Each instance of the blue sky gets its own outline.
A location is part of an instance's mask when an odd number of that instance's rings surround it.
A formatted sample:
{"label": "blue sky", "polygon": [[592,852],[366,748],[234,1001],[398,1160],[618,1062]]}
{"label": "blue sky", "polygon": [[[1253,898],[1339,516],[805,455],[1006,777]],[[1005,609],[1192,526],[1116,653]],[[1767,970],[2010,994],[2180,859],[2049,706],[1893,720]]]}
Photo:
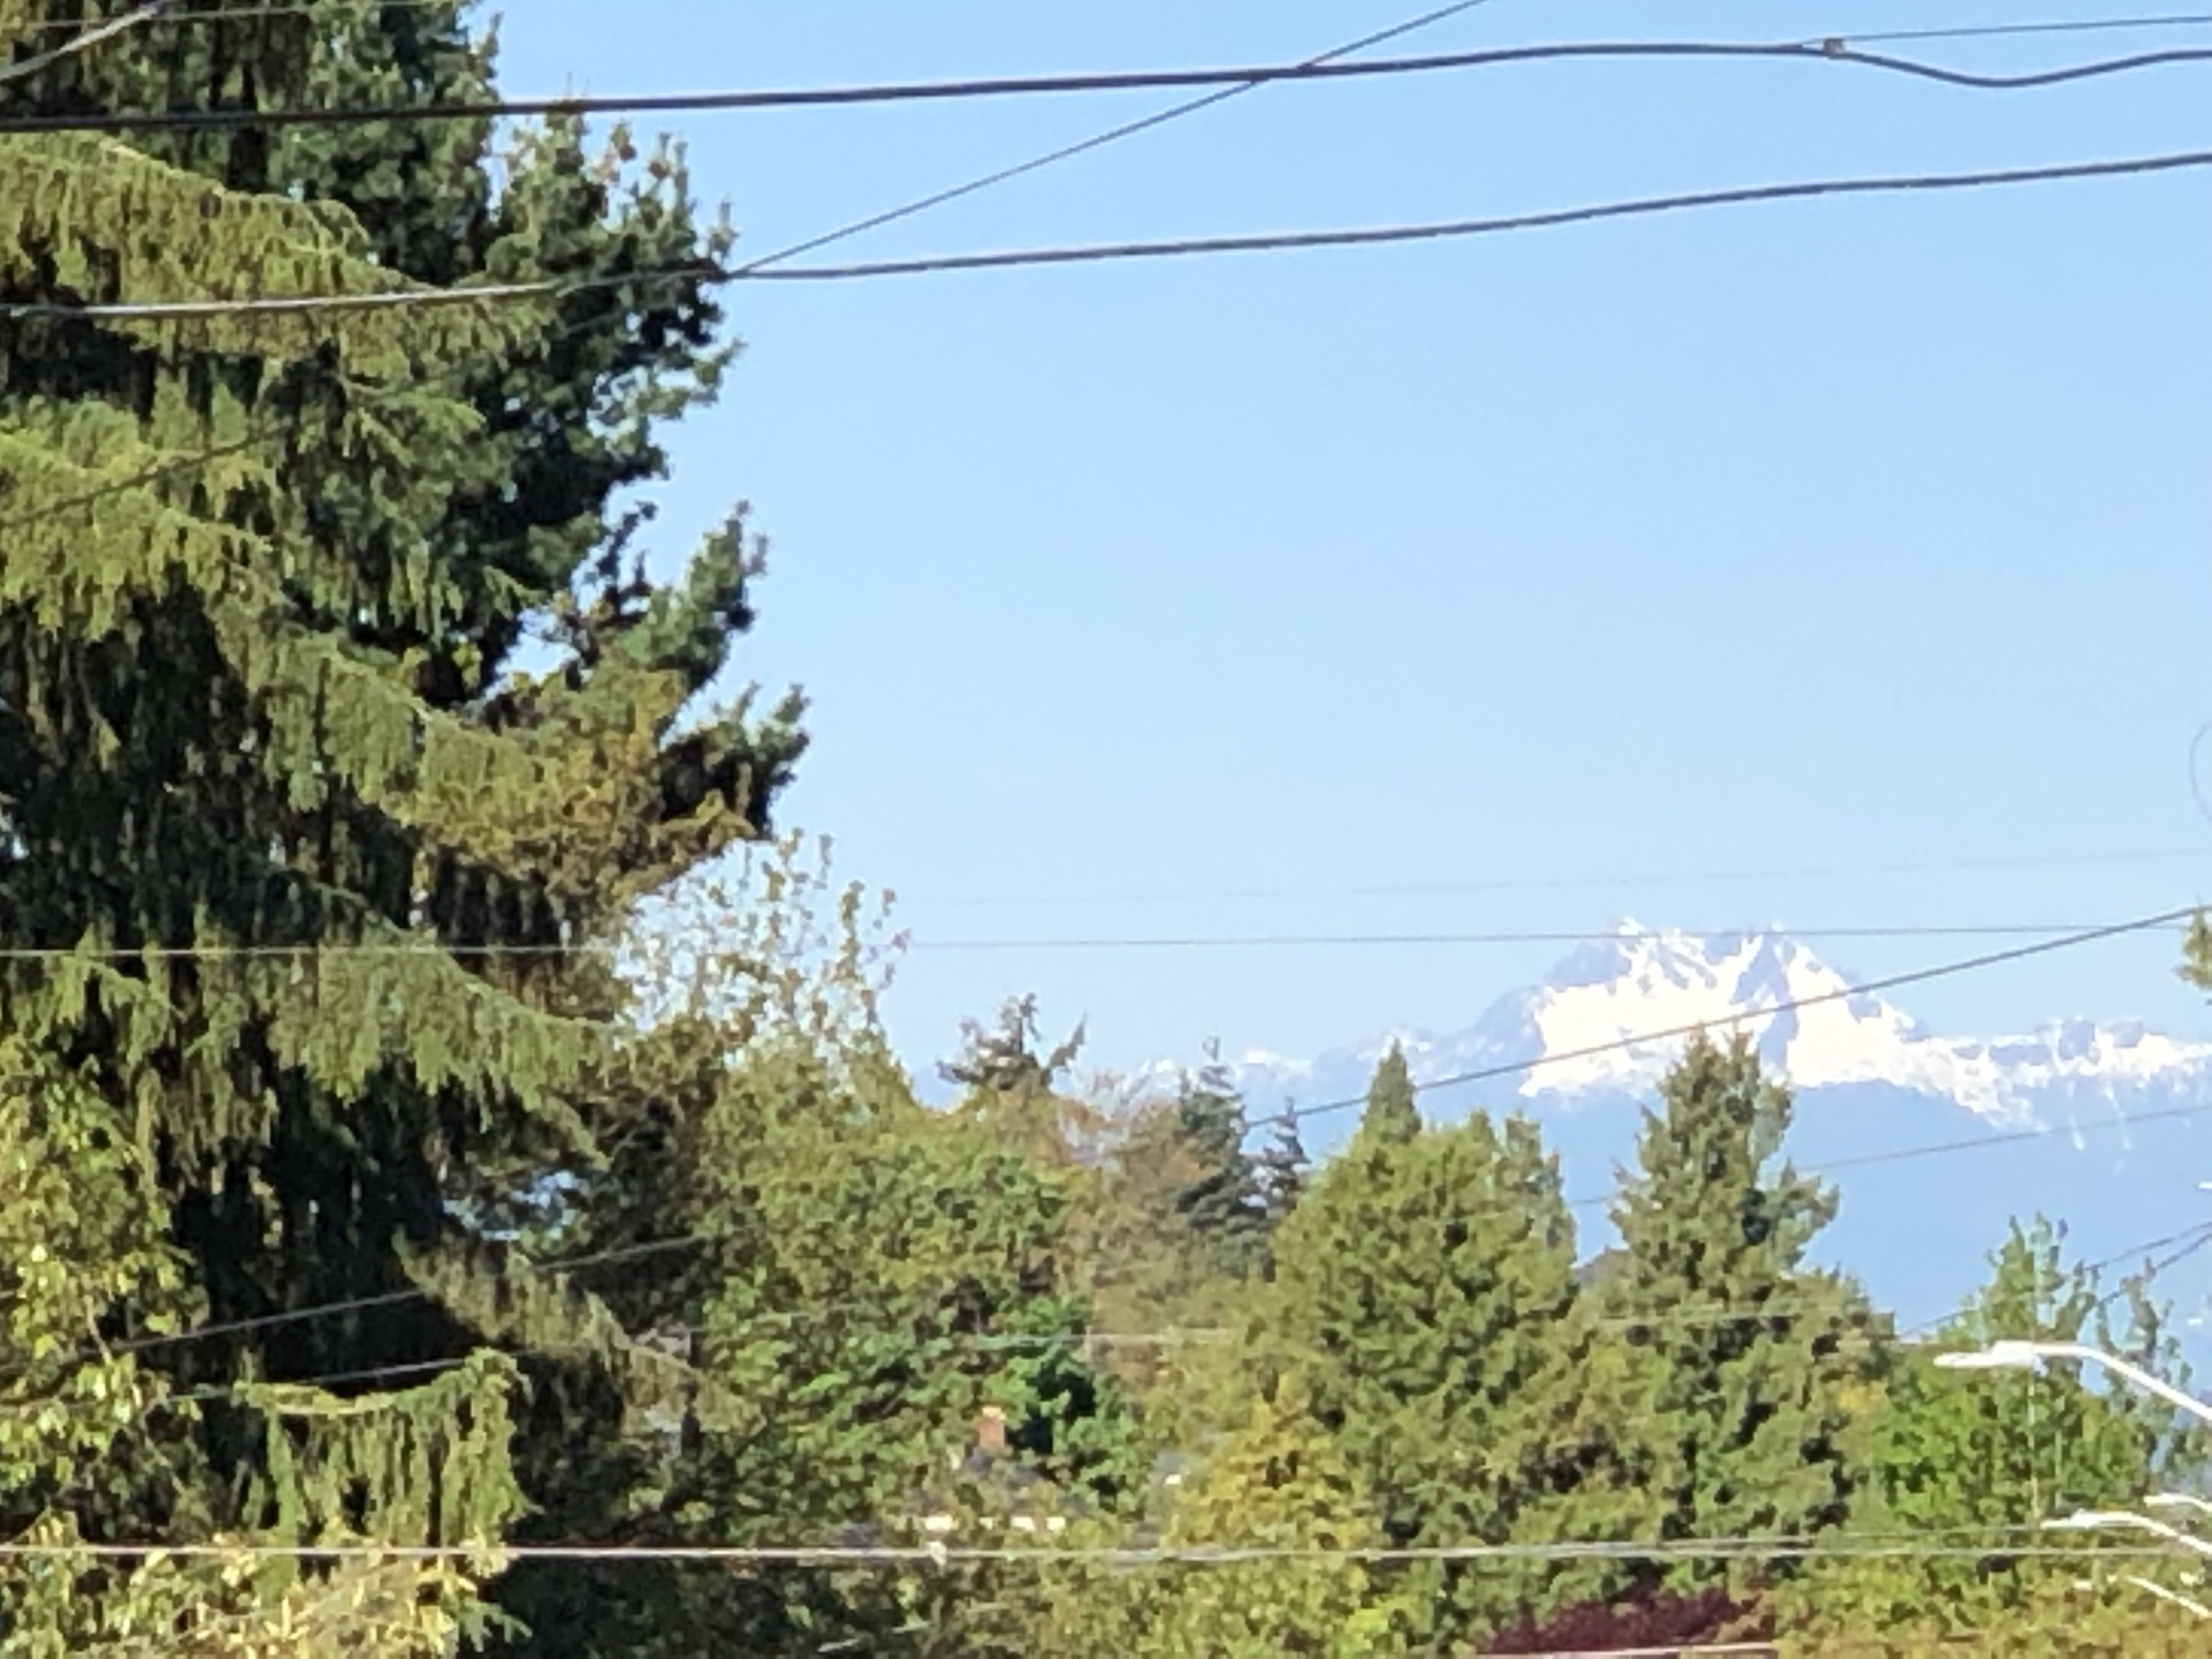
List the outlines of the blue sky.
{"label": "blue sky", "polygon": [[[2212,177],[2200,174],[1931,198],[1787,204],[1437,246],[735,290],[732,314],[748,348],[723,404],[681,431],[661,527],[671,561],[742,495],[775,547],[746,672],[811,692],[817,744],[786,816],[837,837],[844,872],[896,889],[918,943],[1068,936],[1596,928],[1620,916],[1688,927],[2106,921],[2198,897],[2212,834],[2190,793],[2188,746],[2212,708],[2202,656],[2212,588]],[[1582,64],[1261,90],[1190,119],[845,245],[830,258],[1451,218],[1653,192],[1862,173],[1966,169],[2206,148],[2212,65],[2027,94],[1954,92],[1825,64]],[[504,26],[508,92],[637,92],[1297,59],[1402,18],[1417,0],[945,3],[631,0],[620,27],[588,0],[516,0]],[[1535,946],[1124,951],[917,950],[890,1009],[895,1036],[917,1061],[947,1051],[960,1018],[1033,989],[1054,1024],[1088,1016],[1098,1062],[1194,1051],[1203,1038],[1302,1053],[1398,1024],[1461,1024],[1562,952]],[[702,195],[728,199],[758,253],[1176,100],[1136,94],[936,107],[679,118]],[[1601,38],[1789,39],[2027,16],[2015,3],[1496,0],[1395,50]],[[2161,940],[2113,944],[1908,994],[1930,1023],[1967,1030],[2124,1014],[2212,1033]],[[2128,34],[1916,47],[1946,62],[2007,68],[2140,49]],[[1854,941],[1838,965],[1890,973],[1973,946]],[[2052,15],[2120,16],[2130,7],[2075,0]]]}

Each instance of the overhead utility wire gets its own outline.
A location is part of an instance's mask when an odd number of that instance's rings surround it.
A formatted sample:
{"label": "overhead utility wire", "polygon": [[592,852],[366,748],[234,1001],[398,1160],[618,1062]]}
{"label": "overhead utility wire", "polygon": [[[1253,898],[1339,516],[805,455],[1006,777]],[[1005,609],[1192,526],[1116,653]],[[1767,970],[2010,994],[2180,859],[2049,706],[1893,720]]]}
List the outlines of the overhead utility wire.
{"label": "overhead utility wire", "polygon": [[[2171,1550],[2157,1546],[2098,1543],[1968,1545],[1826,1543],[1801,1535],[1790,1537],[1414,1547],[1271,1545],[1170,1547],[757,1546],[503,1543],[496,1540],[431,1545],[210,1543],[10,1540],[0,1543],[0,1559],[134,1559],[431,1561],[492,1556],[506,1561],[874,1565],[964,1563],[1218,1565],[1264,1561],[1358,1561],[1382,1564],[1500,1560],[1984,1560],[1991,1556],[2045,1559],[2170,1559]],[[2018,1536],[2019,1528],[1964,1529],[1984,1540]]]}
{"label": "overhead utility wire", "polygon": [[[432,1292],[418,1286],[404,1290],[222,1322],[173,1333],[154,1334],[85,1352],[82,1358],[97,1358],[101,1353],[131,1355],[221,1337],[253,1333],[296,1323],[428,1299]],[[2056,1129],[2040,1127],[1948,1140],[1805,1165],[1803,1173],[1814,1174],[1990,1149],[2050,1136]],[[534,1264],[544,1272],[568,1273],[708,1245],[720,1238],[716,1233],[696,1233]],[[2086,1133],[2203,1115],[2211,1108],[2187,1105],[2113,1117],[2070,1127]],[[1613,1201],[1611,1194],[1568,1200],[1571,1208],[1588,1208]],[[1668,1317],[1668,1310],[1654,1310],[1646,1319],[1654,1322]],[[1144,1333],[1111,1336],[1114,1341],[1136,1341]],[[2155,1249],[2172,1241],[2162,1238],[2136,1249]],[[1073,1346],[1081,1346],[1083,1333],[1065,1339]],[[1090,1334],[1092,1342],[1106,1340],[1098,1334]]]}
{"label": "overhead utility wire", "polygon": [[[1601,944],[1689,939],[1756,938],[1781,933],[1794,939],[1885,939],[2024,937],[2049,939],[2092,930],[2092,923],[1869,925],[1820,927],[1735,926],[1711,928],[1454,932],[1384,933],[1051,937],[990,939],[903,939],[881,947],[887,951],[1113,951]],[[619,957],[633,946],[613,941],[469,944],[425,938],[376,942],[206,943],[183,945],[0,946],[0,962],[212,960],[434,957],[463,960]],[[2178,922],[2164,931],[2184,931]]]}
{"label": "overhead utility wire", "polygon": [[[88,1359],[106,1353],[131,1354],[425,1299],[430,1291],[416,1287],[150,1335],[82,1353]],[[1990,1149],[2048,1136],[2057,1130],[2039,1127],[1960,1139],[1836,1159],[1804,1167],[1807,1174],[1817,1174]],[[714,1243],[720,1234],[696,1233],[534,1264],[544,1272],[566,1273]],[[2116,928],[2031,950],[1940,966],[1878,983],[1883,986],[1936,978],[2124,931]],[[2069,1127],[2078,1133],[2089,1133],[2203,1115],[2212,1109],[2199,1103],[2130,1114]],[[1362,1105],[1364,1098],[1258,1116],[1256,1124]],[[1823,996],[1749,1012],[1739,1018],[1756,1018],[1828,999]],[[1587,1208],[1613,1201],[1610,1194],[1568,1200],[1571,1208]],[[1668,1032],[1625,1039],[1622,1047],[1662,1040]],[[1465,1079],[1447,1079],[1416,1086],[1417,1091],[1450,1085]],[[1540,1060],[1529,1065],[1503,1068],[1498,1074],[1531,1070],[1547,1062]],[[1866,994],[1863,987],[1835,995]],[[1685,1035],[1698,1028],[1682,1028],[1671,1035]]]}
{"label": "overhead utility wire", "polygon": [[2212,60],[2212,48],[2177,47],[2019,74],[1984,74],[1855,49],[1839,39],[1777,42],[1651,41],[1575,42],[1349,61],[1336,57],[1297,63],[1202,70],[1119,71],[843,86],[648,94],[579,95],[446,101],[411,105],[83,112],[0,118],[0,135],[287,127],[684,112],[726,112],[863,106],[1194,88],[1248,88],[1267,83],[1396,77],[1540,62],[1644,60],[1759,60],[1836,64],[1975,90],[2027,90]]}
{"label": "overhead utility wire", "polygon": [[1937,27],[1876,32],[1850,32],[1837,37],[1864,45],[1935,40],[2008,38],[2110,33],[2166,28],[2212,27],[2212,12],[2087,20],[2067,20],[2008,24]]}
{"label": "overhead utility wire", "polygon": [[[1416,1094],[1525,1074],[1552,1066],[1622,1052],[1656,1043],[1693,1037],[1704,1032],[1912,985],[1952,977],[2185,921],[2197,914],[2197,907],[2191,906],[2046,940],[1880,978],[1710,1018],[1537,1056],[1530,1060],[1474,1069],[1413,1085]],[[1286,1110],[1272,1121],[1293,1121],[1364,1107],[1364,1095]]]}
{"label": "overhead utility wire", "polygon": [[151,3],[83,31],[58,46],[21,61],[0,66],[0,85],[24,81],[125,33],[158,20],[167,9],[168,0],[151,0]]}
{"label": "overhead utility wire", "polygon": [[[1849,1170],[1888,1165],[1931,1158],[1990,1150],[2048,1138],[2063,1131],[2058,1126],[2039,1126],[1838,1158],[1801,1166],[1802,1174],[1828,1175]],[[2144,1124],[2212,1115],[2212,1105],[2197,1103],[2130,1114],[2122,1113],[2087,1123],[2063,1125],[2064,1133],[2087,1134],[2124,1129]],[[1571,1209],[1598,1208],[1613,1203],[1617,1194],[1609,1193],[1566,1200]],[[1283,1113],[1255,1119],[1257,1123],[1280,1121]],[[2160,1238],[2138,1249],[2154,1249],[2172,1241]]]}
{"label": "overhead utility wire", "polygon": [[2193,151],[2103,161],[1944,174],[1902,175],[1823,180],[1684,193],[1495,217],[1351,230],[1238,235],[1028,249],[760,270],[745,280],[825,282],[1030,267],[1060,266],[1248,252],[1273,252],[1453,240],[1713,208],[1830,197],[1936,192],[2094,179],[2159,174],[2212,167],[2212,151]]}
{"label": "overhead utility wire", "polygon": [[[1863,42],[2082,34],[2212,26],[2212,14],[2198,13],[2053,21],[2011,24],[1968,25],[1878,32],[1835,31],[1814,40],[1832,38]],[[148,9],[156,14],[150,21],[166,28],[225,25],[236,26],[270,18],[317,16],[327,8],[300,0],[280,0],[238,11],[187,10],[160,3]],[[377,0],[380,11],[428,10],[452,5],[454,0]],[[25,25],[24,34],[62,33],[83,28],[82,20],[60,18]],[[1374,44],[1419,26],[1411,22],[1383,33]]]}
{"label": "overhead utility wire", "polygon": [[[739,265],[741,274],[765,269],[1008,182],[1234,100],[1267,83],[1253,80],[1203,94],[1143,118],[1112,127],[1092,136],[776,249]],[[1489,0],[1458,0],[1457,3],[1444,6],[1350,42],[1304,61],[1312,65],[1326,64],[1433,26],[1489,3]]]}
{"label": "overhead utility wire", "polygon": [[2072,180],[2161,174],[2212,167],[2212,151],[2192,151],[2108,161],[1957,173],[1851,178],[1676,194],[1497,217],[1367,228],[1037,248],[841,264],[770,268],[743,272],[704,263],[578,280],[552,279],[486,286],[411,289],[363,295],[313,295],[245,299],[64,305],[39,301],[0,307],[0,317],[157,322],[260,314],[295,314],[404,309],[571,295],[664,281],[732,282],[831,282],[916,275],[1446,240],[1720,207],[1832,197],[1938,192]]}
{"label": "overhead utility wire", "polygon": [[[2142,1287],[2212,1243],[2212,1222],[2201,1224],[2130,1247],[2083,1265],[2082,1273],[2097,1276],[2127,1261],[2172,1245],[2179,1245],[2166,1255],[2147,1262],[2141,1276],[2124,1280],[2090,1304],[2092,1312],[2101,1312],[2133,1289]],[[1959,1318],[1960,1310],[1954,1307],[1897,1330],[1897,1340],[1910,1343],[1923,1337]],[[2146,1115],[2183,1115],[2188,1109],[2179,1112]]]}
{"label": "overhead utility wire", "polygon": [[975,908],[995,907],[1149,903],[1220,900],[1415,896],[1580,890],[1710,883],[2038,869],[2205,860],[2212,848],[2201,844],[2185,848],[1994,860],[1929,860],[1849,866],[1777,867],[1638,876],[1523,878],[1475,882],[1436,882],[1116,893],[983,895],[910,899],[916,907]]}
{"label": "overhead utility wire", "polygon": [[911,939],[902,948],[914,952],[1115,951],[1586,944],[1659,939],[1682,935],[1696,938],[1755,937],[1773,932],[1803,939],[1867,939],[2019,937],[2048,938],[2081,931],[2084,923],[2047,924],[1930,925],[1747,927],[1741,926],[1709,929],[1449,932],[1261,934]]}

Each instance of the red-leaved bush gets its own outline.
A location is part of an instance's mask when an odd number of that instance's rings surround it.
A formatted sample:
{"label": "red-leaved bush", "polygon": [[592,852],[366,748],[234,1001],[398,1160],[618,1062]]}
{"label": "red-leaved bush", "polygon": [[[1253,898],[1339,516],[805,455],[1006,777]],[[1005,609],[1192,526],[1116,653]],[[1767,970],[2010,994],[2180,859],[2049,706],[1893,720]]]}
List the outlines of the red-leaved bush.
{"label": "red-leaved bush", "polygon": [[1737,1601],[1723,1590],[1714,1589],[1691,1598],[1665,1594],[1632,1600],[1577,1604],[1540,1621],[1531,1620],[1502,1632],[1487,1645],[1487,1652],[1498,1655],[1568,1653],[1674,1647],[1690,1649],[1723,1641],[1757,1641],[1771,1634],[1768,1621],[1751,1605]]}

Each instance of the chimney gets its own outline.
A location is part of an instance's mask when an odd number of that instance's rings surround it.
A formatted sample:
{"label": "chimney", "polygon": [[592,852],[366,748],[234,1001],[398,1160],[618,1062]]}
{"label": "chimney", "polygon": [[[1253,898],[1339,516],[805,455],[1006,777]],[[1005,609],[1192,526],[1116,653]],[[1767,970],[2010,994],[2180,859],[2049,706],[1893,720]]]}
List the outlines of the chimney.
{"label": "chimney", "polygon": [[983,1407],[975,1425],[975,1441],[978,1450],[993,1457],[1004,1456],[1007,1449],[1006,1414],[1002,1408],[993,1406]]}

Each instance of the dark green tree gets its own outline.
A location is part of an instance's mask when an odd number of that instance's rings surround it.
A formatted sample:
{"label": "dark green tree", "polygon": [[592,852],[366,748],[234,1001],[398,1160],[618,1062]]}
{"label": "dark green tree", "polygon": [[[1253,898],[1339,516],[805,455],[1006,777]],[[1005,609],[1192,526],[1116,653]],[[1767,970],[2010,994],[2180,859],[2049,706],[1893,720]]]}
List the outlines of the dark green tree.
{"label": "dark green tree", "polygon": [[1199,1173],[1176,1194],[1176,1209],[1217,1272],[1233,1276],[1251,1272],[1261,1261],[1270,1218],[1259,1166],[1245,1148],[1250,1129],[1232,1072],[1221,1061],[1218,1044],[1209,1044],[1207,1063],[1195,1074],[1181,1079],[1174,1105],[1176,1133]]}
{"label": "dark green tree", "polygon": [[[1279,1364],[1305,1379],[1316,1418],[1330,1431],[1375,1504],[1383,1532],[1395,1547],[1419,1548],[1553,1541],[1568,1525],[1561,1496],[1577,1479],[1579,1451],[1572,1437],[1583,1340],[1575,1321],[1574,1230],[1561,1194],[1559,1170],[1533,1124],[1516,1117],[1499,1125],[1479,1113],[1461,1125],[1398,1136],[1392,1119],[1366,1126],[1341,1156],[1323,1168],[1274,1241]],[[1538,1564],[1459,1564],[1427,1572],[1412,1601],[1422,1612],[1424,1641],[1468,1643],[1547,1597],[1552,1576]]]}
{"label": "dark green tree", "polygon": [[1262,1206],[1271,1231],[1294,1212],[1304,1194],[1311,1164],[1294,1115],[1287,1111],[1273,1122],[1269,1141],[1255,1158]]}
{"label": "dark green tree", "polygon": [[966,1021],[959,1055],[939,1066],[940,1078],[963,1091],[957,1109],[987,1125],[1013,1145],[1041,1160],[1066,1165],[1082,1161],[1084,1146],[1097,1127],[1093,1112],[1067,1092],[1064,1083],[1086,1039],[1080,1024],[1064,1042],[1045,1048],[1034,995],[1006,1002],[994,1027]]}
{"label": "dark green tree", "polygon": [[[149,1158],[143,1178],[209,1329],[141,1357],[202,1410],[175,1415],[156,1468],[106,1467],[70,1489],[57,1518],[96,1539],[290,1538],[343,1529],[398,1543],[489,1541],[526,1501],[508,1461],[522,1373],[547,1383],[576,1367],[618,1391],[657,1371],[621,1329],[543,1279],[511,1248],[552,1177],[592,1166],[626,999],[593,951],[643,895],[759,830],[799,750],[795,707],[706,696],[749,622],[757,551],[734,518],[665,586],[641,574],[635,535],[649,514],[630,493],[663,468],[659,424],[714,392],[727,349],[695,272],[727,244],[690,201],[680,156],[635,158],[629,139],[588,149],[572,122],[496,139],[487,123],[263,126],[0,138],[0,1035],[104,1103]],[[491,69],[454,3],[204,3],[138,9],[131,0],[0,6],[0,41],[22,73],[0,84],[0,116],[421,103],[482,99]],[[420,295],[376,307],[268,314],[227,309],[262,297]],[[484,281],[580,286],[538,299],[455,302],[453,289]],[[561,1389],[532,1390],[525,1439],[580,1428],[561,1417]],[[72,27],[147,14],[133,28],[77,52]],[[131,1333],[149,1313],[126,1294],[104,1312],[104,1334]],[[532,673],[516,652],[534,635],[549,647]]]}
{"label": "dark green tree", "polygon": [[[1859,1478],[1848,1454],[1854,1378],[1865,1353],[1869,1315],[1853,1285],[1808,1264],[1808,1248],[1836,1210],[1833,1194],[1780,1159],[1792,1108],[1789,1091],[1765,1078],[1747,1039],[1722,1047],[1700,1036],[1664,1082],[1661,1109],[1645,1115],[1636,1170],[1627,1173],[1613,1214],[1624,1245],[1595,1297],[1604,1340],[1592,1369],[1591,1418],[1612,1436],[1617,1464],[1610,1503],[1590,1510],[1606,1516],[1609,1535],[1668,1540],[1817,1534],[1844,1522]],[[1677,1590],[1696,1589],[1712,1576],[1710,1565],[1645,1565],[1634,1577],[1644,1590],[1662,1577]]]}

